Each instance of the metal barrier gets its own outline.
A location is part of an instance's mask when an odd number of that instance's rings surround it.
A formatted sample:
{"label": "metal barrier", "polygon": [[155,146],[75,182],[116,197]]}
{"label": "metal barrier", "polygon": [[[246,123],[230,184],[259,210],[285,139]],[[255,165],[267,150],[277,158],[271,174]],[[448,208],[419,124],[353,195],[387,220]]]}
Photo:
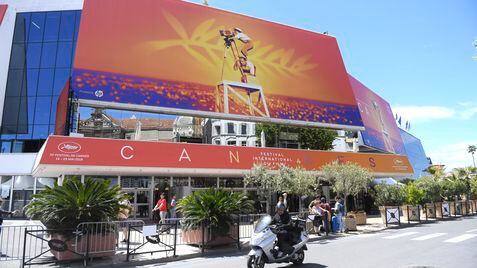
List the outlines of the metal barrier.
{"label": "metal barrier", "polygon": [[34,255],[37,250],[43,248],[44,245],[43,242],[33,241],[29,240],[27,244],[29,246],[24,251],[25,244],[23,240],[25,235],[25,230],[44,230],[44,227],[41,225],[25,225],[21,226],[13,225],[8,226],[4,226],[0,227],[0,262],[4,261],[8,261],[21,260],[24,253],[26,256]]}
{"label": "metal barrier", "polygon": [[[128,226],[126,261],[130,261],[130,258],[135,255],[144,254],[148,253],[149,254],[163,252],[173,252],[172,256],[176,256],[178,220],[177,222],[153,225],[134,226],[130,224]],[[157,245],[158,248],[154,249],[146,248],[147,244]]]}
{"label": "metal barrier", "polygon": [[[88,240],[89,237],[87,233],[79,233],[74,229],[54,229],[32,230],[27,230],[25,227],[23,247],[22,266],[31,265],[38,265],[59,262],[57,261],[67,260],[69,261],[73,259],[78,260],[83,260],[83,264],[87,266],[87,254],[83,254],[76,252],[74,248],[75,240],[77,236],[83,236]],[[36,248],[33,255],[27,255],[27,242],[33,240],[40,241],[47,246],[39,248]]]}
{"label": "metal barrier", "polygon": [[400,216],[400,211],[399,207],[385,207],[385,223],[386,227],[391,224],[396,224],[401,225]]}
{"label": "metal barrier", "polygon": [[[78,224],[76,229],[78,233],[88,233],[90,237],[89,241],[86,241],[79,236],[76,236],[75,244],[74,246],[78,253],[89,255],[92,254],[97,256],[101,253],[115,252],[119,247],[121,242],[126,242],[127,238],[127,230],[129,226],[140,227],[144,226],[144,221],[140,220],[126,220],[122,221],[98,222],[86,222]],[[89,242],[89,246],[85,243]]]}

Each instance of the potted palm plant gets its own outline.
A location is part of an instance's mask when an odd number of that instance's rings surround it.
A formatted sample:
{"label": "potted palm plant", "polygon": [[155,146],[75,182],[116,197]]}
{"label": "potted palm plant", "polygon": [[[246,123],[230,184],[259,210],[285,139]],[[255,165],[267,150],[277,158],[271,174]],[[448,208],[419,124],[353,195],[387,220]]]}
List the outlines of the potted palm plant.
{"label": "potted palm plant", "polygon": [[[116,235],[112,230],[94,230],[95,234],[91,234],[90,230],[80,230],[84,235],[76,237],[78,234],[73,232],[81,222],[100,222],[116,220],[124,206],[119,204],[128,197],[121,192],[119,186],[110,187],[110,181],[95,181],[91,179],[87,179],[84,183],[77,179],[66,179],[61,186],[56,183],[52,188],[47,187],[42,191],[34,195],[32,201],[25,207],[26,215],[33,219],[41,221],[50,232],[51,237],[50,241],[54,241],[61,246],[52,247],[51,251],[58,260],[69,260],[81,257],[71,251],[86,252],[88,246],[90,252],[104,251],[109,251],[109,253],[96,254],[94,253],[89,256],[93,257],[106,256],[114,254]],[[77,239],[76,248],[74,248],[74,244]],[[98,235],[102,237],[92,237]]]}
{"label": "potted palm plant", "polygon": [[381,216],[383,223],[386,223],[386,211],[385,213],[386,208],[395,208],[399,209],[399,207],[403,204],[406,199],[405,190],[404,186],[399,184],[393,185],[383,184],[379,184],[375,186],[375,203],[379,208]]}
{"label": "potted palm plant", "polygon": [[235,241],[237,235],[237,229],[233,226],[236,221],[236,215],[242,213],[250,213],[253,209],[253,203],[245,194],[226,191],[219,189],[210,188],[206,190],[196,191],[179,201],[177,208],[182,214],[185,219],[181,223],[183,228],[182,233],[182,238],[184,242],[191,244],[200,245],[204,243],[208,245],[216,245],[229,244]]}
{"label": "potted palm plant", "polygon": [[414,182],[410,182],[412,183],[407,184],[405,189],[406,195],[406,205],[401,207],[404,222],[405,221],[420,221],[420,216],[419,212],[420,210],[420,205],[422,204],[424,196],[424,191],[418,188]]}

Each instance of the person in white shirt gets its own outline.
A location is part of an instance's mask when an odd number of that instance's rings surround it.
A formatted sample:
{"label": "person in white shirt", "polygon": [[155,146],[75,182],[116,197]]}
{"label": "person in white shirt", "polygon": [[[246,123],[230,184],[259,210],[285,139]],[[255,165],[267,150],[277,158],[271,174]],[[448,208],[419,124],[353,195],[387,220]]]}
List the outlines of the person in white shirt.
{"label": "person in white shirt", "polygon": [[285,207],[283,208],[288,209],[287,204],[287,193],[283,193],[283,195],[279,196],[277,204],[276,208],[277,206],[277,208],[281,207]]}
{"label": "person in white shirt", "polygon": [[235,27],[232,31],[234,34],[234,36],[235,38],[243,43],[243,45],[241,49],[241,52],[246,59],[248,59],[248,52],[254,47],[253,40],[239,28]]}

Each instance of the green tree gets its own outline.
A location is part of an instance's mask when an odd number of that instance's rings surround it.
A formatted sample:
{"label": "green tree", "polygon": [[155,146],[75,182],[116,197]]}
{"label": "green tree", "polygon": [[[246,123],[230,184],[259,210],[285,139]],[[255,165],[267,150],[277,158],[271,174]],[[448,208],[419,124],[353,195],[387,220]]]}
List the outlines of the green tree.
{"label": "green tree", "polygon": [[422,205],[422,204],[424,197],[424,191],[417,186],[415,182],[411,182],[406,185],[406,203],[413,206]]}
{"label": "green tree", "polygon": [[377,206],[401,206],[406,200],[406,190],[405,186],[397,184],[393,185],[383,184],[379,184],[375,186],[375,191],[376,191],[374,199]]}
{"label": "green tree", "polygon": [[261,132],[263,131],[265,135],[266,147],[279,147],[280,133],[286,132],[291,133],[296,133],[298,137],[297,141],[300,143],[302,148],[316,150],[329,150],[333,149],[333,142],[337,135],[336,131],[327,129],[307,127],[292,127],[275,124],[266,124],[262,123],[256,125],[256,136],[259,137],[261,136]]}
{"label": "green tree", "polygon": [[300,167],[296,168],[292,168],[284,165],[280,166],[279,171],[274,171],[263,165],[255,165],[251,170],[250,174],[245,177],[245,183],[248,185],[255,185],[258,189],[260,195],[265,197],[269,201],[272,194],[278,192],[285,192],[298,195],[307,195],[312,194],[317,183],[316,177],[311,173]]}
{"label": "green tree", "polygon": [[[361,192],[367,190],[372,180],[372,177],[368,169],[362,167],[355,163],[350,162],[342,163],[337,162],[339,161],[335,161],[331,163],[323,166],[321,169],[322,174],[326,180],[327,180],[331,183],[333,191],[344,196],[345,198],[351,194],[354,198]],[[345,201],[346,211],[347,209],[347,205]]]}
{"label": "green tree", "polygon": [[439,182],[440,179],[439,176],[430,175],[428,176],[423,176],[416,180],[416,186],[421,189],[424,193],[424,196],[423,201],[427,203],[428,202],[436,202],[441,201],[441,185]]}
{"label": "green tree", "polygon": [[333,142],[337,135],[336,131],[326,129],[314,128],[299,128],[298,135],[299,133],[298,140],[303,149],[324,150],[329,150],[333,149]]}
{"label": "green tree", "polygon": [[476,168],[475,160],[474,155],[477,150],[477,146],[475,145],[469,145],[468,148],[468,154],[469,152],[472,156],[474,169],[475,168]]}

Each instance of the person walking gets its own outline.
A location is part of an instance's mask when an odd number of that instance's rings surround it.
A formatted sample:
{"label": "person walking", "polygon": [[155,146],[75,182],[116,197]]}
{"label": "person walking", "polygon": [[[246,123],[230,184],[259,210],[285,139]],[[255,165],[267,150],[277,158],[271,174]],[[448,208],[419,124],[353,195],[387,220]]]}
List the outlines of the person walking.
{"label": "person walking", "polygon": [[322,217],[323,225],[326,235],[328,235],[330,231],[331,212],[331,208],[329,204],[326,202],[326,198],[322,197],[321,196],[319,208],[320,207],[323,211],[322,212]]}
{"label": "person walking", "polygon": [[344,206],[342,203],[342,200],[340,196],[336,196],[335,199],[336,202],[335,205],[334,209],[333,209],[339,225],[338,229],[340,233],[343,233],[344,231],[343,216],[345,215],[345,211]]}
{"label": "person walking", "polygon": [[165,197],[164,193],[161,193],[160,198],[153,209],[152,212],[159,210],[160,214],[160,219],[159,223],[161,226],[161,231],[165,230],[166,229],[164,225],[168,222],[166,222],[167,214],[167,201],[165,198]]}
{"label": "person walking", "polygon": [[175,219],[177,217],[176,212],[176,206],[177,204],[176,199],[176,195],[173,195],[170,203],[170,218]]}
{"label": "person walking", "polygon": [[[119,221],[126,221],[129,217],[131,213],[132,207],[132,205],[128,197],[120,202],[121,208],[119,213],[118,216]],[[128,238],[128,226],[124,223],[119,224],[122,226],[121,229],[122,230],[123,238],[121,241],[122,242],[127,242]]]}

